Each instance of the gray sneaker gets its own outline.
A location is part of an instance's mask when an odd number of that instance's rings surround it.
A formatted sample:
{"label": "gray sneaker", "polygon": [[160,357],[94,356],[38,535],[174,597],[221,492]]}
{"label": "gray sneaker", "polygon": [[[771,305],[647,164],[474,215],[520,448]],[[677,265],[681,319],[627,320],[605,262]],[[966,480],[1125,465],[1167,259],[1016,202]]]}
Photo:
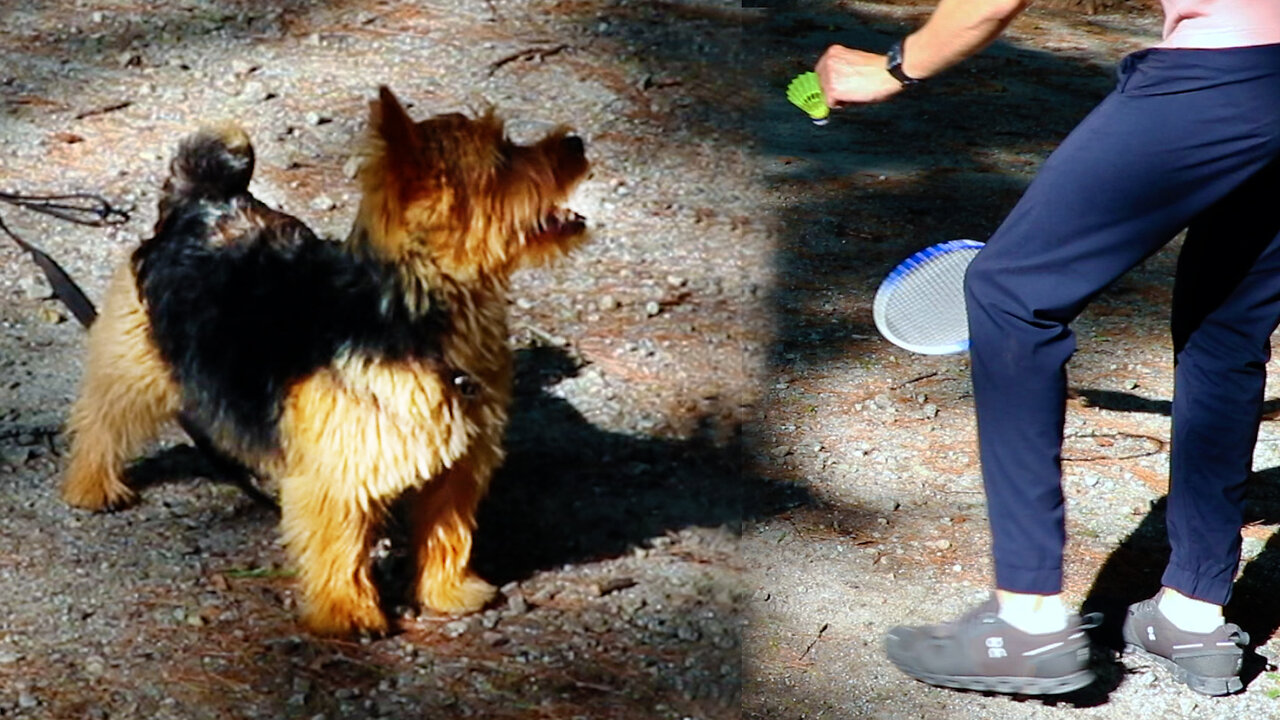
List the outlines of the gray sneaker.
{"label": "gray sneaker", "polygon": [[950,623],[919,627],[895,627],[886,635],[885,648],[890,661],[900,670],[913,678],[933,685],[970,690],[1032,695],[1064,693],[1090,685],[1096,677],[1089,668],[1090,646],[1086,630],[1099,624],[1101,616],[1071,617],[1065,630],[1053,633],[1033,634],[1016,629],[998,617],[998,601],[993,598]]}
{"label": "gray sneaker", "polygon": [[1131,606],[1122,629],[1126,650],[1143,656],[1163,666],[1173,673],[1175,679],[1202,694],[1214,696],[1232,694],[1242,690],[1243,684],[1239,676],[1243,662],[1243,648],[1249,644],[1249,636],[1235,624],[1227,624],[1210,633],[1194,633],[1182,630],[1169,621],[1158,608],[1159,595]]}

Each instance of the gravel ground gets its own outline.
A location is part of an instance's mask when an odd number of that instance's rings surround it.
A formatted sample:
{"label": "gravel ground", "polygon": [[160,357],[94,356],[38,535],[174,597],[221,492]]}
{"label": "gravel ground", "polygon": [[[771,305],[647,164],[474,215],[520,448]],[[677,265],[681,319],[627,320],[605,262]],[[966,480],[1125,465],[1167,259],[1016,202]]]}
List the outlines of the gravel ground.
{"label": "gravel ground", "polygon": [[[80,373],[82,335],[17,248],[0,242],[0,459],[0,717],[31,718],[940,718],[1280,717],[1274,589],[1280,580],[1280,429],[1264,422],[1250,497],[1245,569],[1229,615],[1256,638],[1243,696],[1202,699],[1143,663],[1098,652],[1099,685],[1053,702],[934,690],[896,674],[882,658],[879,639],[892,624],[933,621],[964,609],[985,592],[990,578],[965,356],[914,357],[878,339],[869,312],[876,283],[898,259],[936,240],[989,235],[1056,141],[1110,88],[1113,62],[1157,36],[1160,19],[1134,2],[1088,3],[1112,14],[1033,11],[982,57],[894,104],[842,111],[827,128],[814,128],[781,98],[784,85],[833,41],[880,49],[921,21],[929,7],[904,2],[799,4],[768,15],[722,0],[588,0],[278,3],[191,0],[154,6],[90,1],[6,5],[0,32],[0,191],[96,192],[137,207],[125,226],[84,229],[0,208],[4,221],[59,259],[96,299],[113,267],[149,231],[169,151],[199,123],[233,117],[250,130],[260,157],[254,192],[327,234],[342,236],[356,205],[350,159],[376,85],[389,84],[417,115],[494,106],[521,140],[566,122],[583,134],[594,170],[571,204],[590,218],[595,241],[560,266],[519,276],[511,309],[519,378],[506,464],[481,512],[475,562],[504,591],[492,608],[464,619],[405,614],[402,631],[382,640],[319,641],[301,633],[273,516],[232,487],[209,483],[175,434],[136,470],[143,503],[109,516],[70,512],[55,495],[66,446],[60,431]],[[1068,419],[1066,486],[1072,535],[1067,594],[1111,612],[1153,589],[1166,548],[1161,522],[1171,384],[1165,316],[1176,244],[1116,284],[1081,318]],[[398,580],[395,556],[382,567],[388,583]]]}
{"label": "gravel ground", "polygon": [[757,385],[751,373],[766,337],[767,227],[758,210],[764,197],[740,123],[746,77],[737,58],[745,15],[736,3],[530,2],[246,2],[198,0],[158,4],[88,1],[71,3],[8,3],[0,14],[0,191],[93,192],[136,206],[128,223],[107,229],[81,228],[0,207],[5,223],[55,256],[96,300],[112,268],[149,232],[168,156],[179,139],[202,123],[232,117],[247,128],[259,151],[254,193],[330,235],[342,236],[357,204],[350,161],[378,83],[391,86],[416,116],[494,106],[517,139],[534,139],[558,123],[570,124],[584,137],[594,170],[571,204],[589,217],[595,241],[566,263],[519,277],[511,310],[519,378],[506,464],[481,512],[475,564],[503,593],[492,609],[464,618],[405,615],[402,631],[386,639],[318,640],[299,633],[293,589],[270,514],[233,488],[208,482],[174,435],[135,471],[145,488],[141,505],[114,514],[90,515],[66,509],[55,494],[67,446],[60,431],[81,370],[82,330],[61,311],[31,262],[6,240],[0,247],[0,507],[0,718],[722,718],[738,716],[741,699],[741,429]]}
{"label": "gravel ground", "polygon": [[[1171,371],[1167,313],[1177,242],[1116,283],[1078,320],[1064,456],[1069,533],[1066,594],[1072,603],[1108,612],[1095,661],[1101,680],[1091,688],[1056,699],[1015,698],[935,689],[898,674],[882,655],[882,636],[893,625],[932,623],[953,617],[986,596],[991,581],[986,520],[975,444],[967,356],[914,356],[878,338],[870,314],[877,283],[897,261],[928,244],[956,238],[989,236],[1051,149],[1113,85],[1113,67],[1122,55],[1158,39],[1159,14],[1117,2],[1112,13],[1091,16],[1034,9],[1014,24],[1006,38],[970,63],[889,104],[840,111],[827,127],[811,127],[776,92],[748,122],[762,142],[759,156],[775,222],[770,303],[775,325],[760,402],[761,420],[748,431],[760,480],[742,546],[750,599],[744,633],[745,715],[751,718],[1134,718],[1280,718],[1280,676],[1275,673],[1280,606],[1273,598],[1280,579],[1280,426],[1264,421],[1250,490],[1243,571],[1227,615],[1250,633],[1256,646],[1246,663],[1246,693],[1210,700],[1172,682],[1161,669],[1135,659],[1116,660],[1106,649],[1118,643],[1117,621],[1125,605],[1154,593],[1168,550],[1161,516],[1167,481]],[[754,39],[751,61],[774,87],[806,68],[830,42],[881,50],[922,21],[931,4],[803,4],[776,14]]]}

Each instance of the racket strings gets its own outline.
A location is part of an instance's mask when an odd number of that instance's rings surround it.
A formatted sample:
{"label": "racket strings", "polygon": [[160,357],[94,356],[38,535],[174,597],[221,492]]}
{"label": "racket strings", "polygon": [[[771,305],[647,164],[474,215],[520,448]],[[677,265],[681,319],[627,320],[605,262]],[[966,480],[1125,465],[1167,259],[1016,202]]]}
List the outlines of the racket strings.
{"label": "racket strings", "polygon": [[932,354],[964,351],[968,343],[968,327],[963,292],[964,274],[978,249],[968,244],[924,251],[906,262],[887,279],[876,296],[874,311],[877,324],[886,338],[898,345],[912,351]]}

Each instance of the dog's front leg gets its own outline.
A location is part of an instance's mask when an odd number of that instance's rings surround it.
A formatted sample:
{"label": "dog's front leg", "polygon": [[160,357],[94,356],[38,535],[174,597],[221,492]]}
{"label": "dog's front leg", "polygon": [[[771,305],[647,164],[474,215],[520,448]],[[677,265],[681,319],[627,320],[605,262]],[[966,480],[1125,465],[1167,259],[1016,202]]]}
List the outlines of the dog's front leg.
{"label": "dog's front leg", "polygon": [[416,598],[423,607],[442,613],[461,614],[479,610],[495,596],[495,588],[473,573],[469,568],[476,508],[487,486],[488,477],[480,475],[473,461],[462,460],[432,480],[424,487],[415,491],[411,499],[412,541],[416,549],[417,569]]}
{"label": "dog's front leg", "polygon": [[387,631],[388,624],[379,604],[377,590],[371,575],[370,550],[380,519],[379,510],[366,499],[345,495],[340,491],[353,486],[304,475],[291,475],[280,482],[283,537],[288,554],[297,568],[303,597],[303,623],[312,632],[322,635],[339,635],[362,631],[378,634]]}

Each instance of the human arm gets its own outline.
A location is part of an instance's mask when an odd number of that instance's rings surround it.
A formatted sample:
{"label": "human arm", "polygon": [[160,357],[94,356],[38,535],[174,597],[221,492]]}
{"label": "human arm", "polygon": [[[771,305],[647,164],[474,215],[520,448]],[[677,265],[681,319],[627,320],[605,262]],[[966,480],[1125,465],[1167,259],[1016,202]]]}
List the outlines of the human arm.
{"label": "human arm", "polygon": [[[918,30],[904,38],[902,71],[911,78],[920,79],[931,77],[977,53],[996,39],[1014,18],[1024,10],[1030,0],[941,0],[927,22]],[[829,105],[885,101],[902,90],[903,85],[888,72],[886,56],[832,44],[824,53],[815,68]]]}

